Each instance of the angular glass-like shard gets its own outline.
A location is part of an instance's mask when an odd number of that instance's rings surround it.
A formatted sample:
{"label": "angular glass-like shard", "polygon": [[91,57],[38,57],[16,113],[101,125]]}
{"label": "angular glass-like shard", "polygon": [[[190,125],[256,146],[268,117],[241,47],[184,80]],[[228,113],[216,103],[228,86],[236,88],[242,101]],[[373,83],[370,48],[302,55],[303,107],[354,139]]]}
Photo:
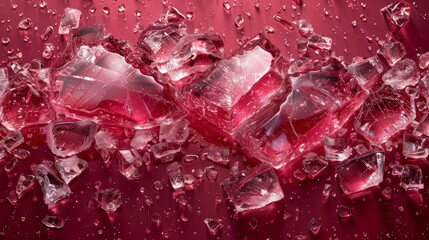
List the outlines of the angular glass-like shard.
{"label": "angular glass-like shard", "polygon": [[229,199],[234,205],[237,212],[241,212],[264,207],[272,203],[283,199],[284,195],[276,174],[269,164],[262,163],[250,170],[241,172],[238,176],[232,176],[228,179],[224,180],[222,184],[224,189],[227,194]]}
{"label": "angular glass-like shard", "polygon": [[0,110],[0,114],[1,124],[9,130],[18,130],[24,127],[35,125],[40,125],[49,123],[56,116],[48,100],[48,96],[42,91],[40,91],[31,85],[27,84],[24,84],[13,88],[6,92],[1,101]]}
{"label": "angular glass-like shard", "polygon": [[89,118],[99,123],[113,124],[135,128],[141,128],[152,127],[172,113],[173,107],[169,102],[164,99],[164,89],[160,84],[156,83],[153,76],[143,74],[126,62],[124,57],[115,53],[110,52],[98,45],[93,47],[81,46],[72,60],[56,71],[55,75],[56,85],[59,91],[57,95],[53,100],[53,106],[60,112],[65,112],[66,115],[72,117]]}
{"label": "angular glass-like shard", "polygon": [[149,141],[151,141],[156,135],[156,133],[152,131],[148,130],[136,130],[136,131],[133,138],[130,143],[130,146],[136,149],[138,149],[140,150],[145,148]]}
{"label": "angular glass-like shard", "polygon": [[317,236],[319,233],[321,229],[322,224],[320,220],[316,218],[312,218],[309,223],[309,230],[313,236]]}
{"label": "angular glass-like shard", "polygon": [[306,57],[300,57],[300,58],[293,62],[290,66],[288,70],[288,74],[291,75],[295,74],[296,73],[305,73],[309,71],[314,68],[314,65],[311,59]]}
{"label": "angular glass-like shard", "polygon": [[8,135],[0,141],[0,145],[9,152],[11,152],[19,146],[25,141],[24,136],[23,136],[21,131],[16,131]]}
{"label": "angular glass-like shard", "polygon": [[12,172],[14,168],[15,168],[19,161],[16,157],[12,157],[14,158],[9,159],[4,166],[4,169],[6,173],[8,173]]}
{"label": "angular glass-like shard", "polygon": [[85,160],[81,159],[76,156],[71,156],[73,157],[62,159],[56,160],[55,162],[55,166],[60,174],[65,183],[69,184],[72,180],[78,176],[86,169],[88,164]]}
{"label": "angular glass-like shard", "polygon": [[152,152],[156,158],[160,159],[170,155],[174,155],[174,154],[179,152],[181,148],[181,145],[177,143],[172,143],[162,142],[156,144],[151,147]]}
{"label": "angular glass-like shard", "polygon": [[42,221],[43,224],[47,227],[56,229],[60,229],[64,227],[64,220],[55,216],[53,216],[47,215]]}
{"label": "angular glass-like shard", "polygon": [[313,34],[313,28],[312,26],[307,19],[301,19],[295,22],[298,28],[298,32],[304,37],[308,37]]}
{"label": "angular glass-like shard", "polygon": [[98,125],[90,120],[82,120],[73,122],[69,121],[59,121],[51,122],[47,127],[46,134],[46,138],[47,144],[53,153],[58,156],[65,157],[77,154],[88,149],[91,145],[94,139],[94,137],[97,131]]}
{"label": "angular glass-like shard", "polygon": [[351,218],[353,216],[353,212],[351,208],[348,207],[343,205],[339,205],[336,210],[337,216],[337,218],[341,220]]}
{"label": "angular glass-like shard", "polygon": [[237,53],[230,58],[218,61],[212,71],[207,74],[197,76],[182,88],[179,94],[183,99],[185,107],[197,116],[218,127],[228,136],[234,135],[239,128],[252,122],[265,121],[271,117],[274,111],[276,111],[288,90],[289,84],[279,72],[276,67],[279,62],[285,62],[280,57],[280,51],[272,45],[264,35],[260,34],[239,49]]}
{"label": "angular glass-like shard", "polygon": [[168,59],[172,54],[173,49],[175,48],[179,41],[186,33],[186,25],[182,22],[185,18],[178,10],[172,7],[169,7],[164,15],[156,22],[150,25],[144,30],[142,32],[138,40],[138,45],[142,51],[146,51],[153,55],[156,64],[161,65],[168,61]]}
{"label": "angular glass-like shard", "polygon": [[352,152],[352,148],[349,146],[349,142],[346,139],[342,138],[338,138],[324,137],[323,140],[324,147],[326,160],[331,161],[342,161],[347,159],[351,156]]}
{"label": "angular glass-like shard", "polygon": [[407,157],[408,158],[415,158],[419,159],[422,158],[426,158],[429,154],[429,142],[427,138],[425,137],[417,137],[410,133],[404,133],[403,138],[403,145],[402,150],[403,156]]}
{"label": "angular glass-like shard", "polygon": [[415,129],[413,133],[414,134],[417,136],[426,135],[424,136],[429,137],[429,114],[425,114],[421,119],[418,125]]}
{"label": "angular glass-like shard", "polygon": [[209,166],[204,169],[204,171],[206,176],[209,181],[213,182],[217,180],[218,174],[218,170],[213,166]]}
{"label": "angular glass-like shard", "polygon": [[424,189],[423,178],[422,171],[419,166],[412,165],[408,165],[408,164],[404,166],[401,176],[401,181],[400,185],[406,190],[415,190]]}
{"label": "angular glass-like shard", "polygon": [[388,27],[390,31],[395,32],[400,30],[409,20],[411,8],[410,4],[402,0],[398,0],[393,3],[388,5],[381,9],[381,12]]}
{"label": "angular glass-like shard", "polygon": [[420,73],[416,63],[410,59],[405,59],[399,61],[390,69],[382,76],[382,81],[383,80],[385,84],[390,85],[392,88],[401,90],[408,86],[414,85],[418,83],[420,79]]}
{"label": "angular glass-like shard", "polygon": [[384,153],[380,152],[373,152],[348,160],[347,160],[336,166],[336,171],[339,184],[342,191],[345,195],[351,198],[359,197],[364,195],[368,193],[373,188],[378,186],[383,180],[383,174],[384,170],[385,158]]}
{"label": "angular glass-like shard", "polygon": [[274,167],[279,168],[289,162],[301,156],[312,149],[321,142],[324,136],[335,134],[356,110],[360,108],[366,97],[366,93],[362,91],[358,92],[352,91],[348,82],[344,77],[345,68],[336,60],[332,59],[329,63],[321,69],[297,76],[291,78],[292,82],[293,90],[282,105],[280,111],[267,122],[260,125],[250,126],[237,137],[237,141],[243,146],[246,153],[262,161],[271,163]]}
{"label": "angular glass-like shard", "polygon": [[381,55],[382,55],[389,65],[392,66],[404,57],[406,53],[404,45],[400,42],[392,39],[383,44],[381,48],[376,52]]}
{"label": "angular glass-like shard", "polygon": [[220,219],[218,219],[206,218],[204,221],[209,232],[212,236],[214,236],[218,235],[220,231],[223,227],[223,226]]}
{"label": "angular glass-like shard", "polygon": [[303,171],[307,174],[309,178],[314,179],[321,175],[323,172],[328,166],[328,162],[325,161],[316,155],[317,156],[311,156],[303,160]]}
{"label": "angular glass-like shard", "polygon": [[166,170],[170,180],[170,182],[174,190],[175,189],[176,190],[181,188],[184,187],[184,178],[182,170],[181,165],[176,162],[173,163],[167,167],[167,170]]}
{"label": "angular glass-like shard", "polygon": [[17,194],[18,198],[21,198],[33,185],[35,178],[35,176],[33,175],[27,175],[21,174],[19,177],[15,190],[16,194]]}
{"label": "angular glass-like shard", "polygon": [[0,96],[1,98],[7,89],[8,89],[9,85],[9,81],[8,77],[7,70],[6,68],[0,68]]}
{"label": "angular glass-like shard", "polygon": [[[418,59],[419,59],[419,67],[424,70],[425,69],[427,69],[429,65],[429,52],[423,54],[421,54]],[[1,73],[0,75],[1,77]],[[0,92],[1,94],[1,90]]]}
{"label": "angular glass-like shard", "polygon": [[71,8],[66,8],[65,7],[63,16],[61,20],[58,32],[60,34],[69,34],[71,30],[71,29],[75,29],[79,27],[80,20],[82,13],[80,10]]}
{"label": "angular glass-like shard", "polygon": [[136,149],[126,149],[124,150],[119,150],[118,153],[118,158],[117,156],[119,167],[119,172],[129,180],[139,180],[141,177],[141,168],[143,163],[142,159],[140,155]]}
{"label": "angular glass-like shard", "polygon": [[384,68],[379,57],[378,56],[374,56],[366,59],[354,59],[353,63],[352,63],[347,67],[349,71],[356,79],[361,86],[366,88],[370,88],[378,79],[380,75],[384,70]]}
{"label": "angular glass-like shard", "polygon": [[381,144],[387,141],[390,137],[406,127],[415,119],[416,115],[414,99],[404,92],[402,91],[395,90],[388,86],[385,86],[376,92],[371,94],[370,95],[363,105],[360,113],[355,120],[354,126],[357,132],[374,144]]}
{"label": "angular glass-like shard", "polygon": [[230,164],[230,152],[228,148],[215,145],[211,145],[207,151],[207,158],[212,161],[216,164],[226,167],[228,167]]}
{"label": "angular glass-like shard", "polygon": [[30,152],[24,149],[18,148],[11,151],[11,152],[14,156],[15,157],[20,160],[22,160],[26,159],[30,156]]}
{"label": "angular glass-like shard", "polygon": [[182,143],[186,140],[189,135],[189,127],[188,129],[189,121],[185,118],[180,120],[173,119],[169,119],[165,120],[160,124],[159,137],[159,141],[163,141],[164,140],[167,142],[171,142]]}
{"label": "angular glass-like shard", "polygon": [[103,189],[99,190],[94,193],[94,199],[99,203],[99,207],[106,211],[107,212],[114,212],[122,205],[121,192],[117,189],[113,188],[109,188],[107,189]]}
{"label": "angular glass-like shard", "polygon": [[94,137],[95,141],[95,146],[98,152],[99,152],[105,163],[109,162],[111,158],[111,154],[113,154],[116,150],[118,145],[118,141],[113,136],[113,134],[106,130],[101,130],[97,132]]}
{"label": "angular glass-like shard", "polygon": [[48,205],[52,205],[63,199],[67,197],[72,193],[69,187],[58,175],[54,170],[51,162],[44,162],[35,166],[33,171],[35,176],[39,183],[41,187],[44,197],[44,202]]}
{"label": "angular glass-like shard", "polygon": [[429,71],[424,71],[426,72],[422,73],[422,77],[421,77],[419,85],[420,87],[420,92],[422,96],[426,99],[426,103],[429,103]]}
{"label": "angular glass-like shard", "polygon": [[202,34],[190,34],[182,37],[172,51],[171,55],[166,63],[159,67],[159,71],[164,74],[167,74],[170,81],[169,83],[177,87],[179,87],[188,81],[193,76],[197,74],[201,74],[212,68],[213,64],[224,57],[224,44],[220,36],[212,33],[206,33]]}
{"label": "angular glass-like shard", "polygon": [[315,49],[326,50],[330,50],[332,45],[332,39],[328,37],[323,36],[316,34],[312,34],[308,39],[308,46],[313,48]]}

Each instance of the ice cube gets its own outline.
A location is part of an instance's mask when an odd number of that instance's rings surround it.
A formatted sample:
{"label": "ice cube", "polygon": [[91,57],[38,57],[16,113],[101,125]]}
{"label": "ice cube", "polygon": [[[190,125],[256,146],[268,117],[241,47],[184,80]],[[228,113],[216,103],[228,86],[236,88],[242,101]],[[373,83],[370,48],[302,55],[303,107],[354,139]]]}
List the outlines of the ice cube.
{"label": "ice cube", "polygon": [[383,152],[372,152],[365,154],[349,160],[347,160],[336,166],[336,171],[339,184],[342,191],[345,195],[351,198],[360,197],[364,195],[368,194],[371,189],[378,186],[383,180],[384,165],[385,163],[385,157]]}
{"label": "ice cube", "polygon": [[[157,159],[162,159],[169,156],[173,156],[181,150],[181,145],[177,143],[173,143],[161,142],[162,143],[158,143],[152,146],[151,149],[154,155]],[[173,160],[172,158],[169,160]]]}
{"label": "ice cube", "polygon": [[218,235],[220,231],[223,227],[221,220],[218,219],[206,218],[204,221],[205,224],[210,234],[210,235],[214,236]]}
{"label": "ice cube", "polygon": [[419,166],[406,164],[403,169],[401,176],[401,181],[400,185],[406,190],[415,190],[424,189],[423,178],[422,171]]}
{"label": "ice cube", "polygon": [[335,162],[338,161],[342,161],[347,159],[351,156],[352,152],[352,148],[349,146],[349,142],[346,139],[342,138],[338,138],[324,137],[323,140],[324,147],[326,160]]}
{"label": "ice cube", "polygon": [[263,121],[269,119],[278,108],[288,90],[289,83],[276,68],[277,64],[284,62],[280,57],[280,51],[272,45],[264,35],[260,34],[239,49],[232,57],[218,61],[212,71],[206,74],[197,76],[191,81],[183,87],[179,93],[184,102],[185,107],[194,114],[219,128],[228,136],[234,135],[239,128],[257,121]]}
{"label": "ice cube", "polygon": [[384,70],[384,68],[379,57],[378,56],[374,56],[366,59],[357,59],[347,67],[349,71],[356,79],[361,86],[368,89],[378,81],[378,78]]}
{"label": "ice cube", "polygon": [[[59,93],[54,96],[53,105],[58,112],[64,113],[68,116],[74,118],[79,117],[81,118],[92,119],[98,123],[103,123],[124,126],[134,128],[147,128],[156,126],[159,122],[174,112],[173,107],[168,101],[164,99],[165,94],[162,86],[156,82],[154,78],[149,71],[145,74],[134,68],[124,60],[126,59],[118,54],[110,52],[100,45],[89,47],[84,45],[77,48],[77,53],[73,56],[72,60],[67,63],[55,73],[55,83]],[[143,65],[141,70],[145,72]]]}
{"label": "ice cube", "polygon": [[392,39],[387,41],[386,41],[377,52],[378,54],[382,55],[389,65],[392,66],[404,57],[406,53],[404,45],[400,42]]}
{"label": "ice cube", "polygon": [[33,125],[41,125],[49,123],[55,116],[55,114],[51,107],[46,93],[29,84],[23,84],[13,88],[5,93],[1,100],[0,113],[1,124],[9,130],[20,130],[21,128]]}
{"label": "ice cube", "polygon": [[356,93],[350,90],[350,85],[343,77],[345,69],[338,60],[332,59],[320,69],[296,76],[291,78],[292,82],[293,90],[282,105],[280,111],[267,122],[259,125],[251,126],[247,130],[240,133],[237,137],[237,141],[243,146],[245,153],[262,161],[271,163],[274,167],[279,168],[291,161],[298,158],[312,149],[321,142],[324,136],[335,134],[355,111],[360,108],[366,97],[366,93],[361,91]]}
{"label": "ice cube", "polygon": [[109,188],[107,189],[103,189],[99,190],[94,193],[94,198],[98,203],[100,208],[101,208],[107,212],[114,212],[122,205],[121,192],[117,189],[113,188]]}
{"label": "ice cube", "polygon": [[0,141],[0,145],[9,152],[11,152],[18,147],[25,141],[24,136],[23,136],[21,131],[15,131],[5,137]]}
{"label": "ice cube", "polygon": [[294,23],[296,24],[298,28],[298,32],[304,37],[308,37],[313,34],[313,28],[312,26],[307,19],[302,19],[298,20]]}
{"label": "ice cube", "polygon": [[311,47],[315,49],[324,50],[330,50],[332,45],[332,39],[328,37],[323,36],[316,34],[312,34],[308,39],[308,43],[309,47]]}
{"label": "ice cube", "polygon": [[44,219],[42,219],[42,222],[46,227],[56,229],[60,229],[64,227],[64,223],[66,223],[62,219],[55,216],[46,215]]}
{"label": "ice cube", "polygon": [[149,52],[149,54],[153,54],[154,59],[156,64],[161,65],[168,61],[169,57],[181,38],[186,34],[186,25],[182,22],[185,18],[177,9],[173,7],[169,7],[164,15],[160,19],[143,30],[138,40],[138,45],[142,51]]}
{"label": "ice cube", "polygon": [[303,170],[307,175],[309,178],[314,179],[321,175],[326,169],[328,166],[328,162],[327,162],[323,160],[318,156],[317,155],[315,156],[310,156],[303,160]]}
{"label": "ice cube", "polygon": [[129,180],[139,180],[141,177],[141,169],[143,162],[143,161],[140,155],[136,149],[124,149],[118,151],[118,158],[119,172]]}
{"label": "ice cube", "polygon": [[237,212],[241,212],[264,207],[272,203],[283,199],[284,195],[276,174],[269,164],[262,163],[250,170],[243,171],[238,175],[232,176],[228,179],[224,180],[222,184],[224,189],[227,194],[229,199],[234,205]]}
{"label": "ice cube", "polygon": [[403,145],[402,150],[403,156],[407,157],[408,158],[414,158],[421,159],[426,158],[429,154],[429,142],[428,142],[426,137],[417,137],[410,133],[404,133],[403,138]]}
{"label": "ice cube", "polygon": [[351,218],[353,216],[353,212],[351,208],[348,207],[343,205],[339,205],[336,210],[337,216],[338,219],[343,220]]}
{"label": "ice cube", "polygon": [[0,97],[2,97],[4,93],[5,93],[9,86],[9,81],[8,77],[7,70],[6,68],[0,68]]}
{"label": "ice cube", "polygon": [[130,143],[130,146],[136,149],[140,150],[145,148],[149,141],[151,141],[156,135],[156,133],[150,130],[145,130],[145,129],[143,130],[136,130],[136,131],[133,138]]}
{"label": "ice cube", "polygon": [[429,52],[428,52],[421,54],[418,59],[419,59],[419,67],[424,70],[425,69],[427,69],[429,65]]}
{"label": "ice cube", "polygon": [[174,162],[167,167],[167,173],[169,177],[170,181],[171,184],[174,190],[180,189],[180,188],[184,187],[184,178],[182,170],[181,165],[176,162]]}
{"label": "ice cube", "polygon": [[57,174],[52,167],[53,163],[46,161],[42,163],[37,165],[36,166],[33,171],[35,176],[39,183],[41,187],[43,193],[44,201],[46,205],[53,205],[59,201],[67,197],[72,193],[69,187]]}
{"label": "ice cube", "polygon": [[411,8],[410,4],[402,0],[398,0],[388,5],[381,9],[381,12],[388,27],[390,31],[395,32],[400,30],[409,20]]}
{"label": "ice cube", "polygon": [[65,7],[63,16],[61,20],[58,32],[60,34],[69,34],[71,29],[75,29],[79,27],[80,20],[82,13],[80,10],[71,8],[66,8]]}
{"label": "ice cube", "polygon": [[395,90],[388,86],[385,86],[376,92],[371,94],[365,102],[359,114],[355,120],[354,126],[357,132],[366,138],[374,144],[381,144],[387,141],[392,136],[405,128],[415,119],[416,115],[414,99],[404,92],[402,91]]}
{"label": "ice cube", "polygon": [[93,141],[98,127],[97,124],[89,120],[82,120],[80,121],[58,121],[52,122],[47,126],[46,135],[46,140],[49,147],[54,154],[58,156],[65,157],[77,154],[88,149],[91,145]]}
{"label": "ice cube", "polygon": [[34,183],[35,177],[34,175],[27,175],[21,174],[18,179],[17,185],[16,186],[15,191],[18,197],[19,198],[20,198],[32,187]]}
{"label": "ice cube", "polygon": [[65,183],[69,184],[73,179],[77,177],[86,169],[88,164],[85,160],[81,159],[76,156],[74,156],[67,158],[63,159],[59,159],[55,161],[55,166],[60,174]]}
{"label": "ice cube", "polygon": [[205,33],[201,34],[190,34],[183,37],[179,40],[177,44],[171,52],[167,62],[159,67],[160,72],[168,75],[169,83],[177,87],[181,86],[194,76],[198,74],[201,74],[212,68],[213,64],[224,57],[224,44],[220,36],[212,33]]}
{"label": "ice cube", "polygon": [[159,141],[163,141],[164,140],[167,142],[183,143],[187,138],[189,135],[189,127],[188,129],[189,121],[185,118],[179,120],[173,119],[167,119],[162,122],[161,122],[160,126],[159,135]]}
{"label": "ice cube", "polygon": [[382,76],[382,81],[383,80],[385,84],[390,85],[392,88],[401,90],[408,86],[412,86],[418,83],[420,79],[420,73],[418,68],[416,64],[413,60],[409,59],[405,59],[399,61],[390,69]]}
{"label": "ice cube", "polygon": [[429,114],[425,114],[421,119],[419,123],[415,129],[413,133],[414,134],[417,136],[426,135],[424,136],[429,137]]}
{"label": "ice cube", "polygon": [[117,138],[116,140],[110,131],[106,130],[101,130],[97,132],[98,133],[94,136],[95,142],[95,146],[98,152],[99,152],[105,163],[109,162],[112,154],[117,150],[117,144],[118,146]]}

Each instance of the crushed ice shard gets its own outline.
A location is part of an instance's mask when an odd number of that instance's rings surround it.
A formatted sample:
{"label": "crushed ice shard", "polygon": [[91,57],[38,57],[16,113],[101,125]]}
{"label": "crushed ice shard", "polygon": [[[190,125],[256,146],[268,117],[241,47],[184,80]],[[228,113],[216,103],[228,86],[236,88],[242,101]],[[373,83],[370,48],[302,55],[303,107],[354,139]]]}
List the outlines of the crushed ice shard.
{"label": "crushed ice shard", "polygon": [[369,88],[377,82],[380,75],[384,70],[383,64],[378,56],[374,56],[369,58],[364,59],[360,58],[355,58],[353,62],[347,67],[350,73],[355,77],[357,81],[361,86],[365,88]]}
{"label": "crushed ice shard", "polygon": [[35,176],[39,183],[41,187],[44,197],[44,201],[46,205],[52,205],[63,199],[67,197],[72,193],[69,187],[58,175],[52,167],[53,163],[46,161],[42,163],[37,165],[36,166],[33,171]]}
{"label": "crushed ice shard", "polygon": [[81,159],[76,156],[73,156],[68,158],[56,160],[55,162],[55,166],[60,174],[65,183],[69,184],[72,180],[78,176],[86,169],[88,164],[85,160]]}
{"label": "crushed ice shard", "polygon": [[399,61],[381,77],[384,83],[392,87],[392,88],[401,90],[408,86],[414,85],[418,83],[420,79],[420,73],[417,65],[414,60],[409,59],[405,59]]}
{"label": "crushed ice shard", "polygon": [[388,5],[381,9],[381,12],[388,27],[390,31],[394,32],[398,31],[407,23],[408,23],[410,17],[411,5],[407,2],[402,0],[398,0]]}
{"label": "crushed ice shard", "polygon": [[364,195],[368,193],[370,189],[378,186],[383,180],[383,174],[384,170],[385,158],[384,153],[380,152],[373,152],[348,160],[347,160],[336,166],[336,171],[339,185],[343,193],[351,198],[359,197]]}
{"label": "crushed ice shard", "polygon": [[46,140],[49,147],[54,154],[58,156],[65,157],[77,154],[88,149],[91,145],[94,139],[98,126],[97,124],[89,120],[82,120],[80,121],[58,121],[52,122],[47,126],[46,135]]}
{"label": "crushed ice shard", "polygon": [[376,92],[371,94],[370,95],[363,105],[361,110],[355,121],[354,126],[357,132],[366,138],[374,144],[381,144],[387,141],[390,137],[406,127],[416,118],[416,112],[414,103],[414,99],[404,92],[402,91],[395,90],[388,86],[384,86]]}
{"label": "crushed ice shard", "polygon": [[99,190],[94,193],[94,199],[99,203],[99,207],[106,211],[107,212],[115,212],[122,204],[121,192],[117,189],[113,188],[109,188],[107,189],[103,189]]}
{"label": "crushed ice shard", "polygon": [[277,177],[272,167],[268,164],[262,163],[248,171],[244,171],[237,175],[223,181],[222,185],[229,199],[234,205],[237,212],[241,212],[264,207],[272,203],[283,199],[284,195]]}
{"label": "crushed ice shard", "polygon": [[121,149],[123,150],[119,150],[117,156],[119,168],[119,172],[129,180],[139,180],[141,177],[141,168],[143,164],[143,161],[140,155],[136,149]]}
{"label": "crushed ice shard", "polygon": [[166,171],[170,180],[170,182],[174,190],[175,189],[176,190],[181,188],[184,187],[184,178],[182,170],[181,165],[176,162],[174,162],[168,166]]}
{"label": "crushed ice shard", "polygon": [[63,16],[60,22],[60,24],[58,32],[60,34],[69,34],[72,29],[75,29],[79,27],[80,20],[82,13],[80,10],[71,8],[66,8],[65,7]]}
{"label": "crushed ice shard", "polygon": [[415,165],[411,165],[407,164],[408,165],[405,165],[402,171],[401,177],[401,181],[400,185],[406,190],[417,190],[422,189],[424,188],[422,171],[419,167]]}

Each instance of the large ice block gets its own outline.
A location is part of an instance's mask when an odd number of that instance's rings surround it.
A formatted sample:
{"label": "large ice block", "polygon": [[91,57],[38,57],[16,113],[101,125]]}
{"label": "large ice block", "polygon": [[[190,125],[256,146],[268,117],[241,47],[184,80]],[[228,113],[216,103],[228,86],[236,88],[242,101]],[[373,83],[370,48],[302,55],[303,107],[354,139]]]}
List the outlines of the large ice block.
{"label": "large ice block", "polygon": [[304,153],[309,151],[322,141],[323,137],[331,135],[338,131],[350,117],[363,103],[367,95],[364,91],[351,89],[348,81],[344,77],[346,73],[345,67],[336,59],[330,59],[328,63],[323,67],[318,70],[311,71],[291,78],[293,90],[282,105],[280,111],[266,123],[261,125],[256,124],[247,128],[238,135],[238,140],[248,154],[262,161],[271,163],[274,167],[279,168],[289,162],[303,155]]}
{"label": "large ice block", "polygon": [[56,71],[55,77],[58,93],[52,101],[58,112],[64,112],[67,116],[74,117],[91,119],[99,123],[113,124],[136,128],[140,128],[149,127],[157,124],[161,120],[170,115],[173,108],[171,104],[165,100],[164,90],[162,86],[155,81],[153,76],[143,74],[126,62],[123,56],[108,51],[100,45],[90,47],[83,45],[78,49],[76,54],[71,61],[67,62],[64,66]]}
{"label": "large ice block", "polygon": [[260,34],[251,40],[241,48],[231,57],[217,62],[213,70],[204,75],[198,75],[188,83],[183,86],[179,94],[182,99],[185,106],[191,113],[218,127],[228,136],[233,136],[239,128],[254,121],[263,121],[268,119],[277,111],[280,104],[285,98],[286,94],[290,91],[290,83],[276,67],[278,63],[283,61],[280,55],[280,51],[270,43],[264,35]]}

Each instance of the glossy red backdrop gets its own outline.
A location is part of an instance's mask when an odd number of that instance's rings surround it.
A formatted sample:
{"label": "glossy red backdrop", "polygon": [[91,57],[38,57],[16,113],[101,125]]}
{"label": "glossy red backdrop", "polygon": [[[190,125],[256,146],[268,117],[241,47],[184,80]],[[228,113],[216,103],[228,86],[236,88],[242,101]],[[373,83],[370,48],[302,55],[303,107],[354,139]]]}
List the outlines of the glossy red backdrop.
{"label": "glossy red backdrop", "polygon": [[[391,201],[387,201],[382,198],[380,191],[372,195],[353,201],[343,198],[339,192],[332,169],[317,180],[296,183],[289,168],[279,172],[285,194],[284,200],[263,210],[235,217],[231,206],[226,200],[220,185],[221,180],[229,176],[229,170],[216,166],[219,172],[218,180],[211,183],[206,178],[196,183],[192,189],[186,189],[185,193],[189,206],[182,208],[175,200],[165,172],[166,165],[152,165],[144,171],[142,181],[128,181],[118,173],[116,164],[106,168],[97,154],[85,153],[80,155],[89,161],[88,170],[71,184],[72,196],[55,209],[48,209],[44,204],[38,184],[15,206],[10,205],[5,196],[15,185],[20,172],[30,173],[30,164],[54,158],[37,133],[40,129],[29,129],[34,135],[26,146],[31,152],[31,157],[17,167],[11,176],[0,169],[0,239],[188,239],[206,239],[210,237],[202,220],[209,217],[222,219],[224,227],[219,237],[223,239],[292,239],[301,235],[311,238],[308,231],[308,223],[312,217],[321,218],[322,226],[318,239],[427,239],[429,232],[429,187],[422,191],[424,205],[416,207],[399,187],[398,179],[392,178],[390,183],[383,182],[381,188],[389,184],[394,189]],[[293,0],[259,1],[260,7],[255,9],[254,1],[230,0],[231,10],[226,11],[221,0],[172,1],[150,0],[106,0],[102,1],[80,0],[49,0],[45,8],[40,8],[38,0],[2,0],[0,4],[0,38],[7,37],[11,39],[10,44],[0,46],[0,67],[4,67],[18,53],[22,53],[22,64],[35,58],[42,59],[43,42],[39,39],[46,26],[53,26],[55,31],[49,40],[57,47],[57,53],[63,49],[64,41],[57,33],[58,26],[64,7],[79,8],[83,13],[81,25],[103,23],[114,36],[136,42],[138,35],[132,31],[137,23],[147,25],[157,19],[167,6],[174,6],[184,13],[193,12],[193,20],[187,20],[189,33],[195,30],[204,31],[211,27],[224,37],[227,54],[237,47],[237,39],[252,36],[268,27],[274,27],[274,33],[267,35],[282,50],[283,54],[296,56],[295,40],[299,37],[297,31],[289,31],[273,20],[273,15],[278,14],[289,20],[308,18],[317,32],[333,38],[333,50],[338,55],[343,55],[348,63],[355,56],[365,57],[374,55],[378,48],[377,39],[383,40],[388,31],[379,10],[393,0],[351,1],[328,0],[320,1],[303,0],[304,6],[294,7]],[[416,59],[417,53],[429,52],[429,3],[425,0],[412,1],[411,20],[395,37],[404,41],[409,58]],[[102,181],[102,187],[115,187],[122,190],[124,205],[110,217],[102,210],[96,207],[92,199],[95,181]],[[64,229],[57,231],[44,227],[40,221],[49,213],[65,219]],[[352,207],[355,214],[351,221],[342,222],[337,219],[335,210],[339,203]],[[336,197],[332,198],[325,204],[321,201],[324,183],[331,183]],[[16,28],[20,20],[27,17],[33,19],[33,29],[29,31],[20,31]],[[211,163],[199,161],[191,164],[182,164],[186,173],[191,173],[193,169],[203,168]],[[244,17],[244,28],[238,32],[232,22],[239,13]],[[428,161],[419,164],[423,170],[425,185],[429,186],[429,170]],[[161,191],[155,191],[151,185],[157,180],[163,181],[166,187]],[[161,215],[162,224],[158,227],[150,220],[155,212]],[[253,217],[258,219],[257,231],[250,229],[249,222]],[[121,3],[126,5],[125,13],[118,13],[117,8]],[[143,202],[148,196],[155,201],[151,207]],[[102,12],[103,6],[111,8],[109,16]],[[388,157],[387,162],[393,162],[395,150]],[[142,17],[135,17],[135,10],[141,11]],[[242,161],[242,157],[238,154],[233,160]],[[196,151],[194,146],[189,146],[188,152]],[[94,6],[97,10],[92,14],[88,11]],[[182,213],[189,221],[181,220]],[[357,23],[356,27],[351,26],[353,21]],[[223,199],[219,204],[217,198]]]}

